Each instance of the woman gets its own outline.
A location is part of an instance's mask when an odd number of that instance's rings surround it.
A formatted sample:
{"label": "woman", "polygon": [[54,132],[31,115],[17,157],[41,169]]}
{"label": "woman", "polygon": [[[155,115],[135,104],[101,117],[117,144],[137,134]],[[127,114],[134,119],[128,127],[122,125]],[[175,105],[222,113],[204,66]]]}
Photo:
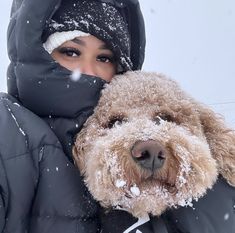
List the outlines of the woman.
{"label": "woman", "polygon": [[[136,225],[137,220],[124,211],[119,210],[105,211],[92,199],[84,186],[77,170],[72,163],[71,151],[73,143],[73,137],[78,132],[98,101],[100,91],[105,83],[110,81],[115,73],[120,73],[141,68],[144,56],[144,28],[138,2],[134,0],[107,0],[99,1],[65,0],[61,2],[57,0],[48,0],[42,3],[38,0],[26,0],[13,2],[12,17],[8,34],[11,63],[8,74],[8,91],[14,98],[6,94],[1,96],[0,109],[1,114],[0,126],[2,134],[0,138],[0,232],[58,232],[145,232],[168,233],[172,232],[209,233],[231,232],[235,229],[234,222],[234,190],[221,179],[206,196],[194,204],[194,208],[181,208],[177,210],[168,211],[160,218],[152,217],[140,220]],[[77,76],[77,68],[81,74]]]}
{"label": "woman", "polygon": [[[91,113],[98,100],[101,90],[106,82],[110,81],[114,74],[131,70],[140,69],[143,63],[145,42],[144,27],[138,1],[126,0],[122,3],[118,1],[93,1],[51,0],[44,1],[38,0],[14,0],[12,7],[11,19],[8,32],[8,49],[11,62],[8,72],[8,94],[1,94],[0,103],[0,198],[0,232],[29,232],[72,233],[76,232],[93,233],[99,231],[98,207],[96,202],[91,198],[83,183],[78,170],[74,167],[71,154],[73,142],[73,138]],[[73,71],[79,68],[81,73],[79,79],[74,80]],[[59,35],[54,33],[67,31]]]}

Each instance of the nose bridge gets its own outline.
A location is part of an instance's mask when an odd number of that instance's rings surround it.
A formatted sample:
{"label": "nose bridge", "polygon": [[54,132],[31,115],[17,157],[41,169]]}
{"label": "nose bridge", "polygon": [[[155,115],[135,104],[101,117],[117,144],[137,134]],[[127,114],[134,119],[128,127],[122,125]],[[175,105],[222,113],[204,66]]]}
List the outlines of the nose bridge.
{"label": "nose bridge", "polygon": [[83,61],[80,61],[79,68],[81,72],[81,73],[89,75],[96,75],[95,65],[92,60],[92,59],[88,57],[81,60]]}

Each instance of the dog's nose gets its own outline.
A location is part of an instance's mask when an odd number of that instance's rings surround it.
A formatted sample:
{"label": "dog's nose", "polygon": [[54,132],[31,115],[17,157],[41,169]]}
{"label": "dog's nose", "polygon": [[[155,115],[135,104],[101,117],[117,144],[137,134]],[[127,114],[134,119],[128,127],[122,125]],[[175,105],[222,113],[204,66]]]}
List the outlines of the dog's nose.
{"label": "dog's nose", "polygon": [[163,146],[158,142],[153,140],[149,140],[147,141],[139,141],[135,143],[131,151],[132,156],[135,161],[141,166],[146,169],[149,169],[153,171],[162,167],[164,163],[166,158],[166,154]]}

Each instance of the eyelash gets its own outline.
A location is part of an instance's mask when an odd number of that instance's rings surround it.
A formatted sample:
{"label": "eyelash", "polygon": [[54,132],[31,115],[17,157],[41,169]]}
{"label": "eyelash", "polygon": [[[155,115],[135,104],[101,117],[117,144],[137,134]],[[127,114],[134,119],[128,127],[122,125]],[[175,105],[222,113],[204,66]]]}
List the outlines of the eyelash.
{"label": "eyelash", "polygon": [[[78,50],[74,48],[65,47],[59,48],[58,52],[66,56],[71,57],[80,56],[81,54],[82,53]],[[97,61],[99,61],[105,63],[114,63],[115,61],[114,57],[113,55],[101,54],[97,56]]]}
{"label": "eyelash", "polygon": [[97,56],[97,60],[101,62],[108,63],[114,63],[115,61],[114,57],[111,55],[104,55],[106,54]]}
{"label": "eyelash", "polygon": [[79,56],[81,53],[80,51],[74,48],[63,47],[59,49],[59,53],[60,53],[67,56],[71,57],[75,57],[74,56],[75,53],[75,56]]}

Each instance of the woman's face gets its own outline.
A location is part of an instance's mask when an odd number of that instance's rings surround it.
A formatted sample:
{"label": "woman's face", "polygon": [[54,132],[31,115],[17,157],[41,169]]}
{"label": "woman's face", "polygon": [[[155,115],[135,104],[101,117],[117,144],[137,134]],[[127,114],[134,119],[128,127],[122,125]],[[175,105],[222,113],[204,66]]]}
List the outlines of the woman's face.
{"label": "woman's face", "polygon": [[53,59],[57,61],[60,65],[72,71],[79,69],[81,73],[89,75],[97,76],[107,81],[111,81],[112,77],[116,74],[116,64],[113,52],[106,46],[104,42],[91,35],[90,36],[78,37],[73,40],[66,42],[59,47],[53,50],[52,55]]}

